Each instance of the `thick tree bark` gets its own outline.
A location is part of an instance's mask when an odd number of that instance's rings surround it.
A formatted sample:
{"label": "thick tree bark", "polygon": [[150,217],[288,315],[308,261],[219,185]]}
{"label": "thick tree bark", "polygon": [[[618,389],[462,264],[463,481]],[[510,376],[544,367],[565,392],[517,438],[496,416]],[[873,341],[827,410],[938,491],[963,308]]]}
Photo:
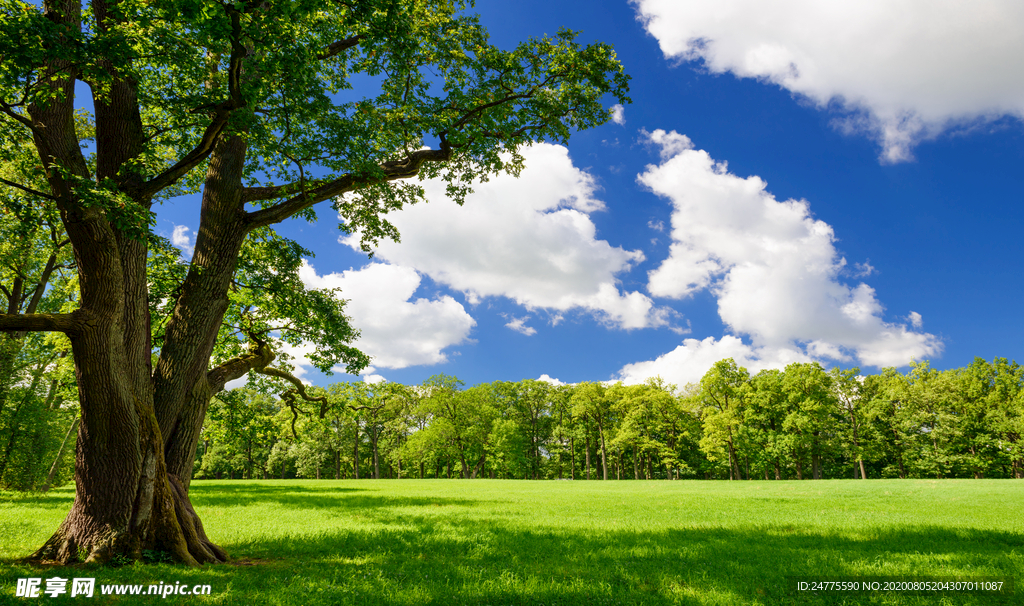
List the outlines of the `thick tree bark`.
{"label": "thick tree bark", "polygon": [[[204,198],[204,213],[193,264],[173,318],[169,322],[161,359],[151,381],[145,244],[114,232],[104,218],[87,210],[65,224],[73,242],[89,241],[107,245],[75,246],[82,275],[82,308],[90,310],[69,333],[76,364],[82,412],[76,459],[76,499],[64,524],[32,558],[68,562],[80,559],[99,562],[118,554],[138,559],[143,550],[165,551],[174,559],[188,564],[223,561],[226,554],[209,541],[187,496],[199,433],[211,397],[226,381],[271,362],[269,350],[259,351],[208,373],[207,364],[227,304],[226,293],[240,246],[246,233],[240,202],[240,171],[244,158],[244,145],[238,136],[221,143],[210,166]],[[234,209],[235,221],[223,220]]]}

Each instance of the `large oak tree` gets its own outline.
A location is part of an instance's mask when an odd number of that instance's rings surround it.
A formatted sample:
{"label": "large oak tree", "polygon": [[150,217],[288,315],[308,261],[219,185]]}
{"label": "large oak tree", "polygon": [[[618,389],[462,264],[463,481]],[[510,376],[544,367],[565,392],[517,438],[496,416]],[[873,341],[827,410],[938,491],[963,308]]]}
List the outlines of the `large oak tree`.
{"label": "large oak tree", "polygon": [[[72,0],[45,0],[41,6],[17,0],[0,0],[0,134],[5,144],[34,146],[44,187],[29,178],[1,182],[57,210],[73,251],[80,284],[79,308],[71,313],[0,313],[0,331],[59,331],[71,340],[81,407],[75,474],[77,495],[66,521],[33,557],[38,559],[104,561],[118,554],[138,560],[144,550],[162,551],[187,564],[223,561],[227,555],[207,538],[187,496],[199,431],[212,395],[249,371],[270,369],[275,356],[267,336],[274,323],[264,316],[255,330],[247,314],[270,308],[254,300],[229,322],[251,345],[226,360],[213,354],[235,293],[237,270],[260,276],[260,252],[275,241],[271,226],[292,216],[313,219],[313,206],[328,200],[343,218],[342,228],[360,233],[366,250],[378,239],[398,235],[383,215],[423,197],[412,176],[446,179],[450,196],[461,201],[474,181],[522,167],[518,149],[536,139],[563,143],[572,131],[606,122],[605,95],[625,103],[627,80],[610,46],[578,44],[571,32],[526,41],[511,51],[497,49],[459,0],[282,0],[222,2],[215,0],[95,0],[87,6]],[[154,206],[180,194],[202,191],[194,256],[170,296],[154,302],[151,251]],[[321,344],[313,361],[325,369],[342,361],[355,371],[368,359],[347,345],[356,335],[339,311],[321,298],[315,306],[328,319],[307,325],[301,335]],[[96,144],[83,147],[75,109],[92,105]]]}

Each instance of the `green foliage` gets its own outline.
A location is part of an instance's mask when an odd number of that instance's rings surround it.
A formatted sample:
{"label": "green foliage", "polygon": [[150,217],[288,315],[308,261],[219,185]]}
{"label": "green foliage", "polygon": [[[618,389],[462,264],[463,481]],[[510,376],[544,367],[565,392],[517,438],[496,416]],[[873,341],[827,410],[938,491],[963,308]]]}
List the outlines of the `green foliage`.
{"label": "green foliage", "polygon": [[278,426],[273,420],[281,406],[270,397],[248,389],[237,389],[223,392],[212,400],[201,436],[202,449],[198,472],[201,477],[220,477],[225,473],[232,475],[237,472],[246,478],[265,477],[266,464],[278,436]]}
{"label": "green foliage", "polygon": [[[62,334],[12,332],[0,333],[0,485],[21,490],[39,490],[68,481],[75,437],[70,435],[70,444],[61,452],[68,429],[79,415],[73,373],[69,359],[70,343]],[[24,190],[0,187],[0,313],[69,313],[77,308],[77,277],[74,273],[74,261],[55,207],[48,198]],[[20,181],[35,188],[45,188],[45,182],[26,142],[9,133],[0,143],[0,178]]]}
{"label": "green foliage", "polygon": [[[976,360],[970,367],[940,372],[918,363],[905,375],[891,368],[878,375],[861,376],[858,369],[824,371],[818,364],[791,364],[783,370],[765,370],[752,377],[728,358],[716,364],[698,384],[679,389],[657,378],[638,385],[587,383],[558,387],[534,380],[482,384],[466,389],[458,378],[438,374],[415,388],[391,383],[339,383],[309,392],[327,397],[328,404],[315,408],[274,403],[247,391],[248,412],[224,420],[233,407],[215,402],[206,429],[202,476],[379,478],[440,477],[545,479],[588,477],[587,470],[603,479],[602,453],[608,468],[608,479],[762,478],[775,479],[913,477],[1019,477],[1024,475],[1019,437],[1024,417],[1021,367],[1004,359]],[[261,415],[275,427],[248,443],[243,433],[245,415]],[[240,402],[233,394],[225,401]]]}

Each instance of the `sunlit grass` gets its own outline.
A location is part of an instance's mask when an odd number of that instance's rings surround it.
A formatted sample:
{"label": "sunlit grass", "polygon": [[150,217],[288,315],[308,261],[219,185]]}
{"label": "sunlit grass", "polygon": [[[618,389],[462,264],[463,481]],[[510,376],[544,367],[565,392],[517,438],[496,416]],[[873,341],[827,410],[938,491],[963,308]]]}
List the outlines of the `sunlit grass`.
{"label": "sunlit grass", "polygon": [[792,594],[786,576],[861,576],[1024,577],[1024,483],[1010,480],[735,482],[562,482],[425,480],[365,481],[196,481],[191,496],[211,538],[229,550],[232,564],[196,569],[159,565],[90,570],[32,569],[12,560],[29,554],[53,532],[70,506],[73,493],[69,488],[29,497],[0,492],[0,600],[13,599],[15,579],[22,576],[95,576],[98,583],[178,581],[213,585],[209,598],[95,598],[87,604],[162,602],[247,605],[378,604],[652,604],[1012,604],[1024,602],[1024,591],[1011,595],[836,594],[828,597]]}

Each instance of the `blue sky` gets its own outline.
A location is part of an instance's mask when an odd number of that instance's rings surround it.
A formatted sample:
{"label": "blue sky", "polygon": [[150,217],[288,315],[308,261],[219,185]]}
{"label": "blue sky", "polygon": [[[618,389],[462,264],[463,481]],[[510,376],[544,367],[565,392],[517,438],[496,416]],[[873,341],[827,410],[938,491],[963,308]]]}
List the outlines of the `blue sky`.
{"label": "blue sky", "polygon": [[[657,374],[678,385],[698,379],[715,360],[730,356],[753,371],[808,360],[871,371],[927,358],[938,368],[967,365],[975,356],[1023,359],[1021,315],[1024,135],[1024,6],[1013,1],[964,3],[939,1],[839,2],[722,0],[713,3],[672,0],[481,2],[477,9],[495,44],[504,47],[566,27],[582,31],[582,40],[612,43],[631,78],[632,101],[606,126],[575,135],[567,148],[541,144],[529,150],[521,179],[501,178],[479,188],[462,209],[453,207],[433,184],[426,183],[429,201],[394,215],[403,242],[383,244],[371,261],[340,237],[330,208],[321,209],[319,223],[290,222],[279,230],[317,253],[303,273],[309,286],[340,286],[373,365],[363,379],[417,383],[438,372],[456,376],[468,383],[548,377],[565,382],[620,379],[635,382]],[[161,207],[157,229],[187,247],[198,224],[195,201],[179,200]],[[301,365],[303,379],[319,384],[356,378],[339,372],[330,378]]]}

